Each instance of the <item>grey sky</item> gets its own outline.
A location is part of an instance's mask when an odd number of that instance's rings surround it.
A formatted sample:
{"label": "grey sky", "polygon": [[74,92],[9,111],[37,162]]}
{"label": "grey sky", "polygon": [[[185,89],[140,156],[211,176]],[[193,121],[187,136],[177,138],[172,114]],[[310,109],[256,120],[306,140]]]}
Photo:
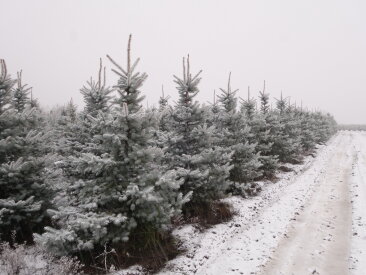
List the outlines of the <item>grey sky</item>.
{"label": "grey sky", "polygon": [[149,77],[143,89],[150,105],[156,104],[163,84],[166,92],[174,99],[177,95],[172,75],[181,73],[181,58],[189,52],[193,72],[203,69],[201,91],[198,99],[202,102],[212,101],[213,90],[226,86],[228,75],[231,70],[233,88],[240,88],[239,96],[246,96],[247,86],[251,87],[252,93],[256,95],[265,78],[271,97],[279,97],[280,91],[298,103],[302,98],[304,105],[333,113],[339,123],[366,123],[366,0],[302,0],[257,1],[171,0],[164,1],[150,0],[141,1],[45,0],[0,0],[1,13],[0,18],[0,57],[5,58],[10,72],[15,76],[17,70],[23,69],[24,81],[34,87],[34,92],[43,105],[64,104],[72,97],[79,106],[84,106],[79,90],[88,78],[97,74],[99,57],[103,57],[108,69],[108,82],[113,85],[116,78],[110,70],[112,64],[104,58],[107,53],[124,66],[126,62],[126,46],[129,33],[133,33],[132,56],[141,58],[139,70],[147,72]]}

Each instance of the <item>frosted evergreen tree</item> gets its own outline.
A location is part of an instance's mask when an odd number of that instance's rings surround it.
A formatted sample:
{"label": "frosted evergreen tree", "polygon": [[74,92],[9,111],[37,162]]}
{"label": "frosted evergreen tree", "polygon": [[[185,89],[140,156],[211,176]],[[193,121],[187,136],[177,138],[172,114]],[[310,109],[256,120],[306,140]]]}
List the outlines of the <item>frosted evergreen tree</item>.
{"label": "frosted evergreen tree", "polygon": [[248,87],[248,96],[246,100],[242,99],[241,98],[242,102],[241,110],[245,115],[246,117],[249,121],[252,120],[256,111],[256,103],[255,99],[250,97],[250,87]]}
{"label": "frosted evergreen tree", "polygon": [[242,112],[237,112],[236,109],[237,101],[236,94],[237,90],[232,91],[230,82],[231,78],[231,73],[229,77],[227,89],[220,89],[222,93],[218,97],[223,110],[220,119],[220,127],[224,134],[223,145],[233,151],[232,162],[233,167],[230,171],[230,179],[233,183],[230,188],[232,193],[239,194],[244,196],[248,195],[252,195],[258,192],[260,188],[254,183],[253,185],[251,182],[262,175],[260,169],[261,165],[260,160],[260,152],[256,152],[257,143],[251,143],[252,134],[248,125],[248,122]]}
{"label": "frosted evergreen tree", "polygon": [[257,149],[261,154],[260,159],[262,164],[261,168],[263,172],[263,175],[269,178],[273,177],[278,167],[278,157],[273,150],[273,145],[276,138],[277,133],[279,129],[279,123],[276,116],[275,116],[270,112],[269,99],[269,94],[265,92],[265,81],[264,84],[263,91],[259,91],[260,108],[260,112],[256,114],[251,122],[252,131],[254,134],[254,139],[258,142]]}
{"label": "frosted evergreen tree", "polygon": [[56,140],[58,151],[62,156],[68,156],[72,155],[77,156],[81,153],[91,150],[89,147],[94,147],[93,141],[92,139],[93,135],[100,133],[101,129],[92,128],[92,118],[97,116],[100,112],[104,113],[108,112],[111,106],[111,95],[112,89],[106,86],[106,71],[102,64],[102,60],[100,58],[100,63],[97,81],[92,78],[80,89],[84,99],[85,105],[84,111],[78,114],[77,109],[72,100],[68,103],[60,118],[58,128],[57,126],[58,136]]}
{"label": "frosted evergreen tree", "polygon": [[276,133],[276,135],[273,146],[273,152],[278,156],[280,161],[285,162],[298,163],[301,159],[302,146],[301,145],[301,133],[300,120],[296,117],[294,112],[289,107],[288,103],[281,93],[280,99],[276,99],[277,114],[277,119],[279,123],[279,128]]}
{"label": "frosted evergreen tree", "polygon": [[73,122],[76,120],[77,114],[77,106],[73,103],[73,99],[71,99],[68,103],[65,108],[65,113],[64,113],[67,117],[69,119]]}
{"label": "frosted evergreen tree", "polygon": [[165,110],[168,106],[168,101],[170,97],[171,96],[165,96],[164,92],[164,88],[162,85],[162,94],[159,99],[159,110],[161,111]]}
{"label": "frosted evergreen tree", "polygon": [[214,91],[213,99],[213,103],[211,105],[211,109],[212,113],[216,115],[217,114],[220,112],[220,107],[218,103],[216,95],[216,91]]}
{"label": "frosted evergreen tree", "polygon": [[[212,104],[210,101],[209,104],[209,108],[207,116],[208,118],[206,119],[209,126],[213,125],[216,127],[220,126],[219,125],[218,121],[220,116],[220,106],[217,99],[216,92],[214,89],[213,99]],[[223,139],[223,136],[222,137]]]}
{"label": "frosted evergreen tree", "polygon": [[154,135],[153,141],[156,146],[164,150],[164,153],[168,148],[168,141],[172,136],[172,108],[169,104],[169,100],[170,96],[165,94],[163,85],[162,88],[162,93],[159,99],[159,105],[158,109],[152,108],[154,109],[150,110],[152,116],[154,116],[159,121],[157,126],[154,131],[153,129]]}
{"label": "frosted evergreen tree", "polygon": [[[47,163],[53,160],[46,154],[43,144],[45,140],[45,136],[36,130],[39,126],[41,119],[39,113],[35,110],[27,109],[23,111],[17,110],[13,108],[2,108],[0,115],[0,223],[0,239],[10,241],[12,240],[11,236],[13,231],[16,231],[16,241],[32,241],[32,233],[37,232],[41,232],[48,219],[47,209],[51,207],[51,202],[53,195],[53,191],[47,182],[51,175],[45,168]],[[2,95],[6,94],[9,90],[13,82],[7,74],[6,69],[5,62],[2,61],[1,76]]]}
{"label": "frosted evergreen tree", "polygon": [[320,141],[317,140],[317,130],[318,132],[317,125],[318,127],[317,122],[315,118],[312,114],[300,110],[300,111],[296,113],[297,117],[300,121],[301,129],[301,143],[302,147],[306,154],[307,153],[312,153],[312,151],[316,148],[316,144]]}
{"label": "frosted evergreen tree", "polygon": [[260,154],[259,160],[262,164],[260,168],[261,172],[265,177],[269,178],[273,176],[278,166],[277,156],[273,154],[272,149],[274,139],[275,125],[271,125],[271,122],[274,122],[269,113],[269,95],[265,93],[265,84],[262,92],[260,92],[260,107],[261,111],[259,112],[256,111],[256,100],[250,97],[250,91],[248,86],[248,97],[246,101],[242,99],[242,103],[241,110],[244,114],[246,118],[252,134],[250,138],[250,142],[257,144],[256,148],[256,152]]}
{"label": "frosted evergreen tree", "polygon": [[16,81],[12,80],[10,76],[9,74],[8,76],[5,60],[1,59],[0,60],[0,66],[1,71],[0,78],[0,114],[2,114],[9,106],[10,101],[11,103],[11,90]]}
{"label": "frosted evergreen tree", "polygon": [[[102,66],[102,59],[100,59],[100,66],[98,76],[98,81],[96,81],[91,78],[87,83],[87,84],[82,87],[81,92],[84,98],[85,105],[84,112],[92,116],[96,117],[99,111],[106,112],[110,107],[111,94],[112,90],[106,86],[106,68]],[[103,70],[103,76],[101,75]]]}
{"label": "frosted evergreen tree", "polygon": [[60,158],[67,157],[72,155],[76,156],[85,150],[86,144],[92,140],[90,134],[92,129],[89,120],[80,114],[77,110],[77,106],[74,104],[72,98],[66,105],[61,107],[56,116],[56,120],[53,126],[50,130],[53,135],[51,143],[52,143],[53,151],[58,154],[59,154]]}
{"label": "frosted evergreen tree", "polygon": [[315,139],[317,144],[324,144],[330,137],[336,133],[337,129],[337,124],[334,118],[328,113],[329,114],[324,114],[320,112],[308,112],[308,115],[312,117],[313,122],[312,127],[315,134]]}
{"label": "frosted evergreen tree", "polygon": [[259,92],[260,106],[260,110],[263,115],[267,115],[268,114],[270,110],[269,99],[269,94],[265,92],[265,86],[266,88],[265,81],[264,80],[264,84],[263,91],[261,91]]}
{"label": "frosted evergreen tree", "polygon": [[165,132],[165,133],[170,131],[171,129],[171,115],[172,111],[170,106],[168,105],[168,101],[170,97],[171,96],[166,96],[164,92],[164,87],[162,87],[162,94],[159,99],[159,112],[160,116],[159,121],[159,131]]}
{"label": "frosted evergreen tree", "polygon": [[29,102],[29,92],[31,88],[27,88],[27,84],[23,85],[22,82],[22,71],[21,71],[17,73],[18,78],[17,79],[17,86],[12,92],[12,102],[13,108],[18,112],[23,112],[26,106]]}
{"label": "frosted evergreen tree", "polygon": [[223,109],[226,113],[232,114],[236,113],[237,103],[236,92],[239,90],[237,89],[233,91],[231,89],[231,82],[230,84],[231,78],[231,74],[230,72],[229,76],[227,89],[220,88],[220,89],[222,93],[221,95],[218,95],[218,99]]}
{"label": "frosted evergreen tree", "polygon": [[67,192],[68,204],[59,211],[54,213],[53,219],[59,228],[47,228],[47,232],[41,236],[37,234],[37,241],[55,252],[60,254],[73,252],[93,250],[100,248],[105,245],[110,246],[128,241],[131,233],[136,232],[143,245],[149,245],[145,241],[158,231],[166,229],[170,222],[171,217],[179,213],[182,206],[188,199],[178,191],[182,182],[175,180],[177,172],[169,170],[167,172],[161,164],[163,154],[161,149],[150,146],[152,123],[156,124],[142,108],[141,104],[142,98],[140,89],[148,76],[144,73],[140,74],[134,72],[139,60],[131,65],[130,58],[130,36],[127,54],[127,70],[124,69],[108,56],[111,61],[117,68],[112,70],[120,76],[115,88],[120,96],[115,101],[119,104],[108,113],[99,113],[97,117],[93,119],[93,126],[104,131],[93,136],[94,148],[78,157],[69,157],[64,169],[70,183]]}
{"label": "frosted evergreen tree", "polygon": [[218,143],[217,129],[204,123],[204,111],[194,99],[199,91],[198,85],[201,79],[200,77],[201,71],[192,77],[190,70],[190,62],[189,55],[186,61],[183,57],[183,78],[174,76],[177,87],[179,98],[174,110],[172,124],[173,136],[169,141],[168,151],[170,154],[168,157],[168,162],[171,168],[177,169],[179,179],[184,181],[181,189],[184,195],[193,192],[189,208],[194,208],[202,204],[206,204],[223,196],[228,187],[228,179],[230,167],[230,162],[231,152],[217,145]]}
{"label": "frosted evergreen tree", "polygon": [[40,107],[40,105],[37,99],[33,97],[33,92],[31,87],[30,92],[30,98],[29,102],[30,108],[34,108],[39,109]]}
{"label": "frosted evergreen tree", "polygon": [[285,112],[288,106],[287,107],[287,103],[286,99],[288,98],[284,98],[281,90],[281,95],[280,99],[276,99],[276,107],[280,114],[281,115],[283,115]]}
{"label": "frosted evergreen tree", "polygon": [[83,113],[77,113],[77,108],[72,99],[70,101],[65,107],[63,107],[54,130],[54,140],[56,152],[63,156],[68,156],[72,155],[76,156],[83,152],[89,150],[88,145],[93,147],[92,136],[98,132],[97,129],[91,127],[91,122],[89,116],[96,117],[99,112],[107,112],[111,105],[111,94],[112,90],[106,86],[106,75],[105,66],[103,69],[102,61],[100,58],[100,65],[98,73],[98,79],[96,82],[92,77],[80,90],[84,98],[85,106]]}

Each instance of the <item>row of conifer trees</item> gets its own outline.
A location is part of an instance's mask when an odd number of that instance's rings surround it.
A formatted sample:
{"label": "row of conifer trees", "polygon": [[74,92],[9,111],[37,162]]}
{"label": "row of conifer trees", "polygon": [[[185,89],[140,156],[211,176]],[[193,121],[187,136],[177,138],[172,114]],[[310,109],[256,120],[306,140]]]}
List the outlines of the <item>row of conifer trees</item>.
{"label": "row of conifer trees", "polygon": [[121,245],[129,241],[130,234],[141,233],[143,242],[149,242],[149,235],[168,230],[174,217],[191,214],[194,209],[202,207],[229,195],[251,196],[261,190],[256,180],[274,177],[281,163],[299,163],[304,155],[312,152],[318,144],[326,142],[336,131],[336,123],[332,116],[318,112],[313,112],[291,105],[282,97],[276,101],[276,108],[271,108],[265,88],[259,94],[259,101],[249,96],[238,105],[237,90],[232,89],[229,76],[227,87],[221,89],[210,106],[200,105],[195,99],[199,91],[200,73],[192,74],[189,57],[183,60],[183,76],[174,76],[179,98],[174,106],[168,105],[168,98],[163,94],[159,101],[159,108],[143,108],[141,88],[148,75],[136,71],[139,59],[132,63],[130,56],[131,36],[128,45],[126,69],[122,67],[109,56],[107,57],[115,68],[111,70],[120,77],[113,87],[106,86],[106,72],[101,63],[97,79],[91,78],[81,90],[86,106],[80,113],[72,102],[62,108],[46,112],[41,110],[38,103],[30,94],[31,90],[23,84],[20,72],[15,82],[7,72],[5,62],[1,60],[0,94],[0,239],[11,242],[12,232],[16,232],[16,241],[34,241],[57,255],[69,255]]}

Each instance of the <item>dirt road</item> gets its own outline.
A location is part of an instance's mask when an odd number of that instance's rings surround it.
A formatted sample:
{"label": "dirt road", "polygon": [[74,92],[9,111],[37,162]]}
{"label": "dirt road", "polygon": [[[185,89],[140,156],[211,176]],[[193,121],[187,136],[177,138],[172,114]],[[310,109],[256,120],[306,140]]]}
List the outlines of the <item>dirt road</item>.
{"label": "dirt road", "polygon": [[330,158],[325,167],[324,172],[320,174],[317,180],[318,184],[315,186],[313,195],[304,206],[303,211],[290,223],[285,237],[280,242],[270,261],[266,265],[263,274],[324,274],[343,275],[349,273],[349,261],[351,240],[352,222],[352,208],[350,196],[350,189],[352,173],[352,166],[356,158],[357,152],[355,145],[355,133],[341,133],[338,141]]}
{"label": "dirt road", "polygon": [[303,165],[294,168],[293,172],[281,175],[280,181],[276,183],[264,183],[264,190],[260,196],[244,200],[235,197],[227,200],[237,210],[237,215],[229,223],[218,225],[204,232],[199,232],[192,226],[186,226],[174,232],[183,242],[186,253],[170,262],[160,273],[165,274],[257,274],[267,275],[282,274],[288,275],[315,274],[327,274],[331,275],[342,274],[365,274],[366,264],[366,132],[351,132],[345,131],[339,133],[329,141],[328,145],[320,149],[316,158],[308,158]]}

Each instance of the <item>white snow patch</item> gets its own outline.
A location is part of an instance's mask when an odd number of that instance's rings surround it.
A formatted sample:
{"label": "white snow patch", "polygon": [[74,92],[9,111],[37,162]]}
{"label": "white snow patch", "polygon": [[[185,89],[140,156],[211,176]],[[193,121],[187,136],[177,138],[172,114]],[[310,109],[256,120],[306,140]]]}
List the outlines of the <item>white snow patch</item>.
{"label": "white snow patch", "polygon": [[357,151],[356,159],[354,161],[352,169],[351,188],[352,216],[352,238],[351,245],[350,266],[351,274],[358,275],[363,275],[366,271],[366,132],[360,132],[356,141],[355,148]]}

